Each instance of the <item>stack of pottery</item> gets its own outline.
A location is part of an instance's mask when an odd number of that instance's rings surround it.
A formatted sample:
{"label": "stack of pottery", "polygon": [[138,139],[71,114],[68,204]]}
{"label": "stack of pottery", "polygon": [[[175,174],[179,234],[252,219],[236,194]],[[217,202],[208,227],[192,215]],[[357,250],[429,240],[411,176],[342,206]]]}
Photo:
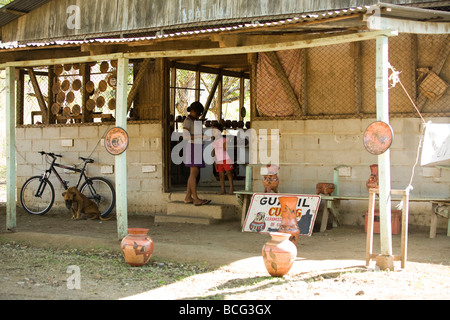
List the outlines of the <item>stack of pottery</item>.
{"label": "stack of pottery", "polygon": [[288,273],[292,267],[297,255],[297,243],[299,239],[300,231],[297,222],[297,216],[296,212],[298,197],[280,197],[281,211],[282,220],[278,232],[274,233],[270,233],[272,239],[267,242],[262,249],[262,253],[265,266],[270,275],[277,277],[281,277]]}

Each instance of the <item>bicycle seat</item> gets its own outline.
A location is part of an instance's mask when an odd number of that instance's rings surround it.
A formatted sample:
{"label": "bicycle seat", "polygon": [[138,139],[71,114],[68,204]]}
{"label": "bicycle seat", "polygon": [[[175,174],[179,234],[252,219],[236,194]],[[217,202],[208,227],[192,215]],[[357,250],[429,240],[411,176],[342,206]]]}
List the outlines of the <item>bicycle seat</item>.
{"label": "bicycle seat", "polygon": [[94,163],[94,161],[95,160],[91,159],[80,157],[79,159],[83,160],[85,162],[90,163]]}

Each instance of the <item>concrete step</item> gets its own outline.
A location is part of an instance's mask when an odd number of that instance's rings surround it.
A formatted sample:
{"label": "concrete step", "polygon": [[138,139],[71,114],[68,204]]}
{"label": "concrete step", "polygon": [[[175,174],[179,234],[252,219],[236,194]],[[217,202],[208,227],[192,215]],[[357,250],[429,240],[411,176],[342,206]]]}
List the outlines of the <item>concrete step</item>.
{"label": "concrete step", "polygon": [[218,220],[208,218],[190,217],[186,216],[166,215],[156,215],[154,220],[156,224],[161,223],[179,223],[190,224],[209,225],[221,222]]}
{"label": "concrete step", "polygon": [[[238,206],[239,204],[235,195],[229,195],[227,194],[223,195],[219,195],[215,192],[199,192],[198,194],[200,199],[206,199],[211,200],[211,204],[215,205],[216,204],[222,204],[233,205]],[[184,201],[186,193],[184,192],[172,192],[171,194],[170,192],[168,199],[169,201],[182,202]]]}
{"label": "concrete step", "polygon": [[172,216],[181,216],[203,218],[214,219],[223,221],[233,219],[235,216],[235,208],[233,205],[221,204],[210,204],[202,206],[196,206],[192,204],[186,204],[180,201],[172,201],[167,204],[167,215]]}

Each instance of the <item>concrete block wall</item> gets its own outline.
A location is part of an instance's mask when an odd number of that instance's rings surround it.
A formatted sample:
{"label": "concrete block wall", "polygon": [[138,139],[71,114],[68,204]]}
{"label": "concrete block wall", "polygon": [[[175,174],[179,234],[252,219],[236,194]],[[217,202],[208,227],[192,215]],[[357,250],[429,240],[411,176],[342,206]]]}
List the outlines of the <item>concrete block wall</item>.
{"label": "concrete block wall", "polygon": [[[51,152],[63,155],[60,163],[68,165],[81,165],[82,161],[78,157],[91,157],[96,162],[88,165],[88,176],[104,176],[114,183],[115,179],[114,170],[115,158],[106,151],[102,140],[106,132],[114,125],[90,125],[88,126],[46,127],[28,127],[16,129],[17,165],[17,178],[18,194],[25,180],[34,175],[41,175],[48,166],[44,158],[37,152],[42,151]],[[162,161],[161,124],[129,124],[127,130],[129,137],[129,145],[127,149],[128,177],[128,214],[153,214],[166,210],[166,202],[162,187]],[[61,195],[64,190],[53,174],[51,180],[56,191],[55,210],[66,210]],[[70,181],[70,185],[76,185],[78,174],[67,174],[61,169],[57,169],[63,179]]]}
{"label": "concrete block wall", "polygon": [[[366,128],[376,119],[341,119],[337,120],[290,120],[254,121],[251,127],[257,130],[262,129],[280,129],[280,193],[290,193],[316,194],[315,186],[319,182],[333,182],[333,169],[340,165],[347,165],[351,168],[349,176],[340,176],[340,194],[352,196],[368,196],[366,184],[370,174],[370,164],[377,164],[377,156],[372,155],[366,151],[363,145],[363,135]],[[421,120],[417,118],[395,118],[390,121],[395,135],[393,144],[391,148],[391,182],[392,189],[404,189],[409,185],[422,131]],[[449,170],[427,167],[421,167],[420,163],[416,168],[413,183],[412,197],[429,197],[448,198],[450,193],[450,174]],[[368,201],[341,201],[341,208],[344,224],[353,225],[364,225],[364,215],[367,210]],[[410,225],[429,226],[430,222],[431,203],[410,203]],[[253,190],[263,192],[262,179],[259,170],[255,168],[253,178]],[[448,122],[448,118],[435,118],[430,120],[436,123]],[[448,222],[444,219],[439,219],[438,227],[446,228]],[[393,201],[394,210],[399,201]]]}

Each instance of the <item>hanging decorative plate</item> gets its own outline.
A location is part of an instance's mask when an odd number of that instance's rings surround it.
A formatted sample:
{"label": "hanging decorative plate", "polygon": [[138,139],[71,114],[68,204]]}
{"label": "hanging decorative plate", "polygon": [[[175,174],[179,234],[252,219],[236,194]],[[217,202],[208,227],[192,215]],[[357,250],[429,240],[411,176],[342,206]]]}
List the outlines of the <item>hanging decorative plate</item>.
{"label": "hanging decorative plate", "polygon": [[99,84],[99,89],[101,92],[105,92],[108,86],[107,82],[105,80],[101,80]]}
{"label": "hanging decorative plate", "polygon": [[109,67],[110,67],[108,62],[107,61],[103,61],[100,65],[100,71],[103,73],[107,73],[109,69]]}
{"label": "hanging decorative plate", "polygon": [[123,153],[127,148],[128,147],[129,139],[127,132],[123,129],[119,127],[115,127],[108,131],[108,132],[105,137],[105,142],[104,142],[106,150],[112,155],[119,155]]}
{"label": "hanging decorative plate", "polygon": [[380,155],[387,151],[391,147],[393,140],[393,136],[394,136],[392,128],[389,124],[381,121],[378,121],[371,124],[366,130],[364,134],[363,142],[365,147],[368,152],[374,155]]}
{"label": "hanging decorative plate", "polygon": [[96,103],[93,99],[89,99],[88,101],[87,99],[86,105],[86,109],[89,111],[93,111],[95,109]]}
{"label": "hanging decorative plate", "polygon": [[67,103],[72,103],[75,99],[75,94],[71,91],[67,93],[66,98]]}
{"label": "hanging decorative plate", "polygon": [[68,80],[64,80],[61,85],[61,89],[64,91],[68,91],[71,85],[70,86],[70,81]]}
{"label": "hanging decorative plate", "polygon": [[81,107],[77,104],[75,104],[72,108],[72,112],[74,116],[79,116],[81,113]]}
{"label": "hanging decorative plate", "polygon": [[116,99],[112,98],[108,103],[108,108],[111,110],[115,110],[116,108]]}
{"label": "hanging decorative plate", "polygon": [[66,96],[64,92],[60,92],[57,94],[56,101],[61,104],[65,101]]}
{"label": "hanging decorative plate", "polygon": [[69,107],[65,107],[63,110],[63,116],[67,118],[69,118],[71,114],[71,109]]}
{"label": "hanging decorative plate", "polygon": [[62,74],[63,73],[63,69],[64,70],[62,65],[56,65],[54,68],[54,73],[58,76]]}
{"label": "hanging decorative plate", "polygon": [[72,89],[75,91],[81,90],[79,89],[82,87],[82,83],[80,79],[76,79],[72,84]]}
{"label": "hanging decorative plate", "polygon": [[61,107],[60,104],[56,103],[53,103],[52,107],[51,108],[52,113],[55,115],[57,115],[60,111]]}
{"label": "hanging decorative plate", "polygon": [[93,93],[95,88],[95,86],[93,82],[92,81],[88,81],[86,84],[86,92],[91,93]]}
{"label": "hanging decorative plate", "polygon": [[96,101],[97,106],[98,108],[102,108],[104,106],[105,102],[105,100],[103,96],[99,96]]}

